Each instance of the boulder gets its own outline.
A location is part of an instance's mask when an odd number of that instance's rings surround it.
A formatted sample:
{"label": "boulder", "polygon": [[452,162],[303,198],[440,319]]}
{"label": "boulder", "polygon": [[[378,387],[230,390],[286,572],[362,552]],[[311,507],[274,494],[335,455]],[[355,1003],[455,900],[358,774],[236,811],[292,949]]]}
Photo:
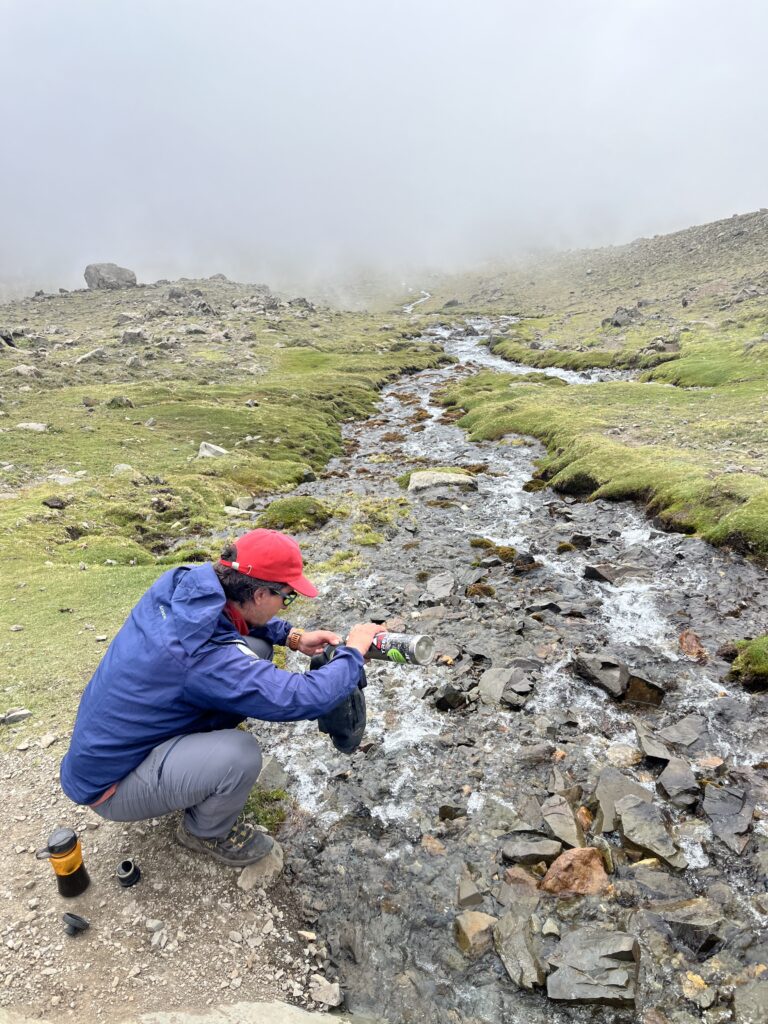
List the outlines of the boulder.
{"label": "boulder", "polygon": [[602,856],[596,848],[568,849],[552,863],[540,885],[541,890],[551,894],[562,894],[595,895],[603,892],[609,883]]}
{"label": "boulder", "polygon": [[131,328],[123,331],[120,338],[120,343],[125,345],[138,344],[145,344],[150,340],[147,332],[140,328]]}
{"label": "boulder", "polygon": [[418,471],[411,473],[407,490],[416,492],[437,487],[462,487],[472,489],[477,489],[477,482],[473,477],[467,474],[458,472]]}
{"label": "boulder", "polygon": [[200,443],[197,458],[204,458],[221,457],[229,454],[227,449],[211,443],[204,441]]}
{"label": "boulder", "polygon": [[687,859],[675,844],[659,811],[655,806],[634,795],[627,795],[617,802],[615,809],[619,819],[623,841],[642,851],[658,857],[675,869],[685,869],[688,865]]}
{"label": "boulder", "polygon": [[132,271],[112,263],[89,264],[85,269],[84,275],[88,288],[92,290],[107,289],[118,289],[135,287],[137,283],[136,275]]}
{"label": "boulder", "polygon": [[557,950],[550,958],[550,963],[556,970],[547,978],[547,994],[550,999],[579,1004],[594,1003],[615,1006],[633,1006],[636,999],[640,951],[637,939],[628,933],[592,927],[584,927],[569,932],[563,937]]}
{"label": "boulder", "polygon": [[539,900],[535,896],[531,904],[523,900],[511,910],[507,911],[493,928],[493,937],[494,945],[511,981],[520,988],[529,990],[543,985],[546,975],[546,971],[537,949],[531,921],[531,911]]}
{"label": "boulder", "polygon": [[21,422],[16,425],[16,429],[40,433],[47,432],[49,428],[49,425],[45,423],[31,422]]}
{"label": "boulder", "polygon": [[331,983],[321,975],[317,974],[313,974],[310,978],[309,994],[311,999],[315,1002],[328,1007],[336,1007],[342,1005],[343,999],[339,983],[335,982]]}
{"label": "boulder", "polygon": [[493,943],[493,929],[498,920],[496,917],[479,911],[465,911],[457,916],[454,921],[454,937],[459,947],[466,956],[477,957],[488,951]]}
{"label": "boulder", "polygon": [[629,795],[634,795],[639,799],[650,803],[652,799],[652,793],[615,768],[605,768],[600,774],[595,791],[595,795],[599,804],[599,809],[595,824],[597,831],[612,832],[619,826],[616,811],[616,804],[623,798]]}
{"label": "boulder", "polygon": [[103,362],[107,360],[108,354],[104,348],[99,347],[84,354],[75,359],[74,364],[77,365],[81,365],[93,362]]}
{"label": "boulder", "polygon": [[673,757],[667,748],[656,736],[650,726],[636,719],[634,724],[640,747],[643,753],[649,760],[668,761]]}

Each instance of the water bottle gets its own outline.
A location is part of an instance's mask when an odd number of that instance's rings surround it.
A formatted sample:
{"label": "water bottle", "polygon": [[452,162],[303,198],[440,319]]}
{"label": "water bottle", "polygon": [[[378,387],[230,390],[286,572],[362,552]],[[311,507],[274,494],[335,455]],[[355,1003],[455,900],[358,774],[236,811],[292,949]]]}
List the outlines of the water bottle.
{"label": "water bottle", "polygon": [[64,897],[75,897],[84,892],[90,883],[90,879],[83,861],[81,845],[76,833],[71,829],[63,827],[57,829],[49,836],[47,846],[36,851],[36,859],[49,859],[54,871],[59,892]]}

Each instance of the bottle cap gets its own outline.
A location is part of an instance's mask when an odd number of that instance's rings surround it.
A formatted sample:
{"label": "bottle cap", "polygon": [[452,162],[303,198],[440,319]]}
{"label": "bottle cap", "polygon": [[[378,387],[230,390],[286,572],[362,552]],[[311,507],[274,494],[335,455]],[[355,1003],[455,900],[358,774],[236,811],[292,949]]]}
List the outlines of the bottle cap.
{"label": "bottle cap", "polygon": [[44,859],[51,856],[58,856],[68,852],[73,849],[77,842],[77,835],[72,829],[64,827],[60,827],[49,835],[47,846],[35,852],[37,859]]}

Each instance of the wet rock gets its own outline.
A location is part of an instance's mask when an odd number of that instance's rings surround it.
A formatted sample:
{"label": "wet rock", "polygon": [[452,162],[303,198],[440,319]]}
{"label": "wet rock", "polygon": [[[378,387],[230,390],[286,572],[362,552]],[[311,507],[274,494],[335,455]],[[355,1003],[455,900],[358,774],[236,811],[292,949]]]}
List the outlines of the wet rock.
{"label": "wet rock", "polygon": [[658,809],[638,796],[630,795],[624,797],[616,803],[615,810],[619,820],[621,833],[624,841],[642,851],[659,857],[672,867],[678,869],[685,869],[688,864],[687,859],[675,844]]}
{"label": "wet rock", "polygon": [[690,898],[692,894],[689,888],[681,878],[670,873],[659,866],[653,867],[648,864],[640,863],[622,871],[621,877],[631,879],[642,887],[643,893],[655,899],[685,899]]}
{"label": "wet rock", "polygon": [[448,682],[441,687],[434,699],[434,704],[437,709],[443,711],[455,710],[466,705],[468,701],[467,693],[457,684],[452,682]]}
{"label": "wet rock", "polygon": [[672,756],[668,749],[656,736],[650,726],[637,720],[634,723],[640,746],[644,755],[651,760],[665,761],[669,761]]}
{"label": "wet rock", "polygon": [[488,951],[493,945],[493,929],[498,920],[496,917],[479,911],[465,911],[454,919],[454,937],[459,947],[466,956],[477,957]]}
{"label": "wet rock", "polygon": [[220,446],[204,441],[200,443],[198,451],[197,458],[203,458],[220,457],[228,454],[228,450]]}
{"label": "wet rock", "polygon": [[609,883],[602,856],[596,848],[568,849],[552,863],[540,885],[541,890],[553,894],[566,894],[595,895],[605,890]]}
{"label": "wet rock", "polygon": [[520,904],[505,913],[494,927],[493,932],[494,945],[511,981],[520,988],[529,990],[537,986],[542,986],[546,976],[546,970],[539,956],[531,922],[531,913],[538,900],[535,896],[531,902],[521,900]]}
{"label": "wet rock", "polygon": [[425,471],[418,471],[411,473],[407,490],[417,492],[437,487],[461,487],[469,489],[477,489],[477,481],[472,477],[463,473],[446,473],[429,470]]}
{"label": "wet rock", "polygon": [[598,655],[578,654],[571,663],[573,670],[581,677],[603,689],[616,699],[655,705],[660,704],[664,696],[664,689],[658,684],[633,673],[625,663],[606,652]]}
{"label": "wet rock", "polygon": [[436,575],[427,580],[426,587],[426,591],[430,598],[438,601],[442,601],[449,597],[453,592],[456,586],[456,578],[451,572],[444,572]]}
{"label": "wet rock", "polygon": [[553,793],[541,806],[541,813],[547,825],[557,839],[561,840],[566,845],[572,847],[583,847],[585,842],[582,828],[575,816],[572,808],[563,795]]}
{"label": "wet rock", "polygon": [[736,1024],[763,1024],[768,1018],[768,981],[762,981],[758,980],[734,987],[733,1004],[733,1019]]}
{"label": "wet rock", "polygon": [[479,679],[480,700],[485,704],[495,706],[502,704],[511,707],[521,707],[534,687],[523,670],[519,668],[493,668],[485,671]]}
{"label": "wet rock", "polygon": [[257,888],[263,888],[271,885],[282,871],[284,860],[282,847],[275,841],[272,848],[268,854],[255,863],[247,866],[241,871],[237,883],[239,889],[247,891]]}
{"label": "wet rock", "polygon": [[547,995],[554,1000],[582,1004],[595,1003],[616,1006],[633,1006],[636,1000],[640,953],[638,941],[634,936],[624,932],[585,927],[568,932],[562,939],[556,953],[550,957],[550,963],[556,970],[547,978]]}
{"label": "wet rock", "polygon": [[525,864],[535,864],[541,862],[551,863],[562,851],[562,843],[553,839],[516,839],[508,840],[502,847],[501,854],[503,861]]}
{"label": "wet rock", "polygon": [[615,805],[625,797],[631,795],[649,803],[652,801],[652,794],[638,783],[614,768],[605,768],[600,774],[595,791],[595,796],[598,801],[599,808],[595,823],[596,831],[613,832],[618,826],[618,818]]}
{"label": "wet rock", "polygon": [[643,758],[643,752],[636,747],[626,744],[619,743],[613,744],[606,750],[606,758],[615,768],[627,768],[635,766],[641,762]]}
{"label": "wet rock", "polygon": [[648,573],[643,567],[628,565],[616,565],[605,562],[585,566],[583,573],[584,579],[605,582],[618,586],[627,578],[647,577]]}
{"label": "wet rock", "polygon": [[[505,867],[503,878],[503,887],[514,889],[521,887],[528,890],[534,890],[538,888],[538,882],[536,878],[523,868],[517,865]],[[514,899],[519,899],[519,894],[515,894]],[[506,905],[504,899],[499,900]]]}
{"label": "wet rock", "polygon": [[688,751],[696,751],[708,748],[710,739],[705,718],[695,714],[690,714],[681,719],[675,724],[659,730],[658,736],[663,741],[670,744],[683,747]]}
{"label": "wet rock", "polygon": [[483,896],[469,873],[465,870],[459,880],[457,887],[456,901],[459,908],[463,910],[471,909],[481,906],[483,902]]}
{"label": "wet rock", "polygon": [[657,780],[657,790],[675,806],[683,808],[695,805],[701,794],[698,782],[688,763],[682,759],[672,758]]}
{"label": "wet rock", "polygon": [[706,787],[702,809],[710,820],[713,833],[719,838],[735,853],[741,854],[746,846],[749,838],[747,832],[753,817],[756,803],[747,786],[732,782],[728,782],[722,785],[711,783]]}
{"label": "wet rock", "polygon": [[93,290],[130,288],[136,286],[137,280],[135,273],[128,269],[119,266],[113,263],[98,263],[86,265],[84,276],[88,289]]}
{"label": "wet rock", "polygon": [[689,629],[684,631],[679,637],[679,645],[681,650],[687,657],[701,665],[707,664],[709,657],[699,638],[696,633]]}
{"label": "wet rock", "polygon": [[704,959],[713,954],[722,944],[723,938],[721,931],[723,924],[723,916],[717,905],[707,898],[700,897],[691,899],[662,904],[653,904],[650,911],[661,919],[667,926],[676,944],[681,945],[694,957]]}

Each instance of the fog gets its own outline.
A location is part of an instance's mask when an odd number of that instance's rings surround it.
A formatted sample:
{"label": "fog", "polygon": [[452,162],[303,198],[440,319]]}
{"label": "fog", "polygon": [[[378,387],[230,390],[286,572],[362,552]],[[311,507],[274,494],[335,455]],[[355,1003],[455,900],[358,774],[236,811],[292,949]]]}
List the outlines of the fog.
{"label": "fog", "polygon": [[541,248],[617,243],[768,205],[765,58],[768,6],[759,0],[366,0],[0,0],[0,285],[8,287],[82,287],[85,263],[110,260],[135,269],[141,281],[224,272],[237,279],[273,281],[374,271],[408,275],[423,267],[456,269]]}

